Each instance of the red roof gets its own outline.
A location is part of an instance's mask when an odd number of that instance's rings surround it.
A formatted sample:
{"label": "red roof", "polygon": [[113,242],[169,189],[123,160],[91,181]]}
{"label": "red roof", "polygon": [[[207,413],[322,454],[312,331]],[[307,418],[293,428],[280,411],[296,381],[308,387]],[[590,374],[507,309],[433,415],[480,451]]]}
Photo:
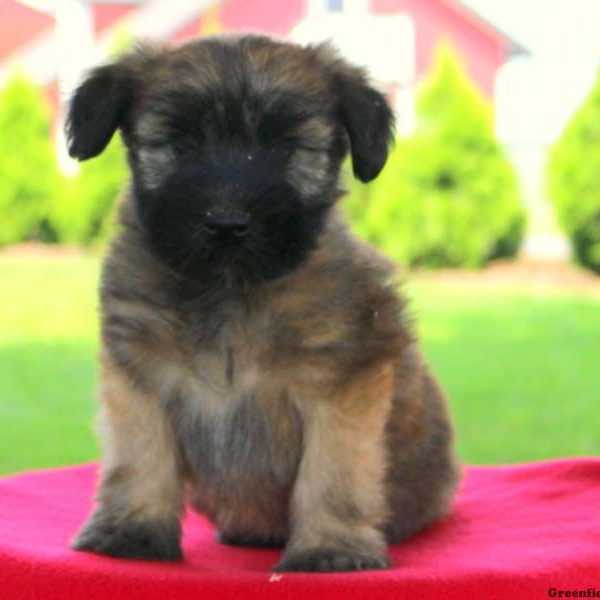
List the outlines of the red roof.
{"label": "red roof", "polygon": [[0,61],[47,30],[51,28],[54,20],[50,15],[39,12],[13,0],[0,0]]}
{"label": "red roof", "polygon": [[[255,0],[251,2],[235,0],[225,0],[220,3],[219,19],[224,30],[247,30],[253,25],[279,35],[285,34],[296,20],[301,19],[305,0]],[[36,10],[15,0],[0,0],[0,64],[7,57],[32,42],[41,35],[51,31],[54,21],[53,16]],[[508,55],[528,52],[519,43],[459,0],[436,0],[460,17],[464,21],[490,39],[496,40],[505,48]],[[94,29],[97,34],[115,25],[121,19],[129,13],[136,10],[138,3],[133,0],[123,0],[113,3],[93,5],[94,21]],[[199,33],[202,17],[198,17],[181,27],[174,37],[180,39]],[[375,4],[381,12],[393,12],[404,5],[405,0],[375,0]]]}
{"label": "red roof", "polygon": [[93,5],[94,20],[94,29],[96,34],[110,27],[118,22],[122,18],[136,8],[136,5],[131,3],[122,3],[120,4],[111,4]]}
{"label": "red roof", "polygon": [[[51,31],[54,24],[53,15],[40,12],[15,0],[0,0],[0,62],[9,55],[34,41],[36,37]],[[127,2],[98,5],[93,5],[94,23],[94,29],[96,34],[114,25],[127,14],[136,8],[135,3]]]}
{"label": "red roof", "polygon": [[480,30],[486,35],[492,38],[501,40],[506,45],[509,55],[524,54],[529,54],[529,51],[516,40],[496,25],[492,23],[483,16],[472,7],[464,4],[459,0],[439,0],[444,4],[476,28]]}

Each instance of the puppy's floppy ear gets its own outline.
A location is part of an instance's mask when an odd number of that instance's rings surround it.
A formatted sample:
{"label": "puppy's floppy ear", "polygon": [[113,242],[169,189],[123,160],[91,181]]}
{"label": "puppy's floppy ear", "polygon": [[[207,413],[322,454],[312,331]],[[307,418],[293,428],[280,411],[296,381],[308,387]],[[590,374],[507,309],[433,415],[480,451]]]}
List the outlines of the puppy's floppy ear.
{"label": "puppy's floppy ear", "polygon": [[66,128],[69,155],[80,160],[84,160],[97,156],[105,149],[116,130],[120,125],[132,101],[134,81],[132,71],[123,64],[116,63],[95,68],[86,78],[76,90],[71,100],[68,113]]}
{"label": "puppy's floppy ear", "polygon": [[337,52],[329,44],[321,44],[316,49],[318,54],[330,72],[333,86],[338,98],[338,111],[339,117],[349,136],[354,175],[364,183],[373,180],[383,168],[387,159],[389,147],[392,141],[394,132],[394,115],[384,95],[371,86],[363,69],[352,66],[338,56]]}
{"label": "puppy's floppy ear", "polygon": [[393,138],[394,126],[394,117],[391,109],[385,97],[367,83],[366,79],[362,72],[357,69],[339,73],[337,78],[340,118],[348,133],[350,141],[353,170],[356,177],[364,182],[369,182],[378,176],[387,161],[389,147]]}
{"label": "puppy's floppy ear", "polygon": [[134,102],[141,81],[148,78],[152,68],[168,47],[149,42],[142,41],[135,44],[133,48],[121,56],[116,62],[95,68],[87,76],[76,90],[71,100],[68,113],[66,127],[69,155],[80,160],[85,160],[98,155],[104,150],[118,127],[123,126],[126,117]]}

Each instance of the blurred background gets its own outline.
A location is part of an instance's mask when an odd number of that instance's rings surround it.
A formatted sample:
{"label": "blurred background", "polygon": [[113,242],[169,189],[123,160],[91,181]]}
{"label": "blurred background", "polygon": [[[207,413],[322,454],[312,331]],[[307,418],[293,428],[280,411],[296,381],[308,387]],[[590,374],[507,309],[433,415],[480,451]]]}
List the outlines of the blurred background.
{"label": "blurred background", "polygon": [[385,171],[367,187],[347,178],[348,195],[342,205],[358,234],[376,244],[407,271],[406,289],[428,357],[450,395],[462,459],[474,463],[507,463],[600,452],[600,79],[599,1],[593,0],[109,0],[0,0],[0,474],[96,459],[98,451],[91,427],[98,334],[96,288],[103,246],[111,232],[115,200],[127,176],[123,148],[117,138],[97,160],[79,166],[67,157],[62,129],[65,102],[85,69],[126,49],[137,37],[176,41],[225,32],[257,31],[303,43],[331,40],[347,58],[368,68],[377,86],[386,93],[398,116],[397,139]]}

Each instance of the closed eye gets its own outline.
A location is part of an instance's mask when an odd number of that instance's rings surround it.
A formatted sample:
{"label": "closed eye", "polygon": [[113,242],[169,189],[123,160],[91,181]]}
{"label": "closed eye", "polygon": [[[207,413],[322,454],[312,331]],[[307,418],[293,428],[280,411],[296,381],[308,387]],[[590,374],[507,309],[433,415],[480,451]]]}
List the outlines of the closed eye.
{"label": "closed eye", "polygon": [[191,152],[193,146],[190,141],[184,138],[178,138],[170,144],[176,157],[181,157]]}

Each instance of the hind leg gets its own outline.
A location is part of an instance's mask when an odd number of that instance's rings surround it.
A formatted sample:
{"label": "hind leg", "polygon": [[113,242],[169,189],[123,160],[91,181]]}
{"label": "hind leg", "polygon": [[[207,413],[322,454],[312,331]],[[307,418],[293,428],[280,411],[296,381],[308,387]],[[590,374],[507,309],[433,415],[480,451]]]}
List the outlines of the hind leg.
{"label": "hind leg", "polygon": [[[404,477],[392,485],[388,501],[391,515],[383,530],[388,543],[393,544],[404,541],[445,516],[449,511],[456,487],[458,477],[456,466],[449,462],[446,466],[438,465],[421,481]],[[438,480],[428,479],[436,472]]]}
{"label": "hind leg", "polygon": [[419,389],[422,399],[419,423],[407,424],[406,413],[403,409],[405,398],[398,397],[399,410],[393,415],[388,428],[389,455],[391,460],[387,478],[387,495],[390,516],[383,529],[388,543],[398,543],[410,537],[444,516],[450,509],[459,478],[459,468],[453,451],[453,433],[446,409],[444,396],[435,380],[425,371]]}

